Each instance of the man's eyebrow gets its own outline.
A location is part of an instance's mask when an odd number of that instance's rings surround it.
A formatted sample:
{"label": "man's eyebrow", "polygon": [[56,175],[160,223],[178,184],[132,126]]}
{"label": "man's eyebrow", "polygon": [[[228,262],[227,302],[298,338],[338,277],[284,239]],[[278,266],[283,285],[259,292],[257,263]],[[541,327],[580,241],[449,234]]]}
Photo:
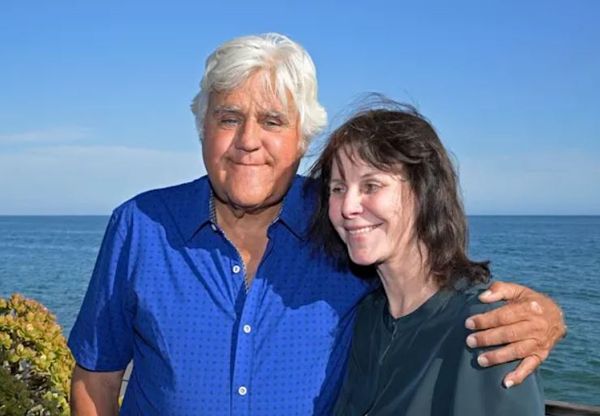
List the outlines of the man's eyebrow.
{"label": "man's eyebrow", "polygon": [[263,110],[258,113],[264,116],[277,117],[286,117],[286,115],[284,112],[276,110]]}
{"label": "man's eyebrow", "polygon": [[221,105],[223,106],[218,106],[213,110],[213,114],[230,113],[241,113],[241,109],[239,107],[235,106],[225,105]]}
{"label": "man's eyebrow", "polygon": [[274,118],[278,119],[282,122],[287,123],[289,122],[288,116],[286,113],[276,110],[264,110],[259,112],[259,117],[263,119],[268,118]]}

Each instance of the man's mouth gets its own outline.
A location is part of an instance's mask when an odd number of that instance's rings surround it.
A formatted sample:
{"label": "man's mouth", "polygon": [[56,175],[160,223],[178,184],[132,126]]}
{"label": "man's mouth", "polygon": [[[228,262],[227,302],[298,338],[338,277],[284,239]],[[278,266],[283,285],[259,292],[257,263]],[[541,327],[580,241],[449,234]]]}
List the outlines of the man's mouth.
{"label": "man's mouth", "polygon": [[232,163],[239,166],[250,167],[255,167],[262,166],[266,163],[248,162],[236,161],[232,161]]}

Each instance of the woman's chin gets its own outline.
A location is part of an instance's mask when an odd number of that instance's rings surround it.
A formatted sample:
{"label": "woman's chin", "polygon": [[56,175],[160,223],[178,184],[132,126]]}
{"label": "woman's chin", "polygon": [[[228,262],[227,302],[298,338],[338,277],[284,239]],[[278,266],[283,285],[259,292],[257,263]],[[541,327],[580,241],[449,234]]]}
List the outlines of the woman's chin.
{"label": "woman's chin", "polygon": [[363,255],[350,253],[350,258],[353,263],[360,266],[368,266],[376,263],[376,259],[371,256],[367,256]]}

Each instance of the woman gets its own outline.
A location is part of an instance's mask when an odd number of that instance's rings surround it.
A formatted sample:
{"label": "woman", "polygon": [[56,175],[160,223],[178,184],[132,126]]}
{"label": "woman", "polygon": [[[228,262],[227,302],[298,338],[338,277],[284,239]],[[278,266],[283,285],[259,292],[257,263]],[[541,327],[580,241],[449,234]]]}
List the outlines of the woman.
{"label": "woman", "polygon": [[543,395],[538,376],[529,377],[524,383],[509,390],[502,386],[502,377],[516,365],[509,364],[485,368],[477,366],[477,353],[464,343],[467,333],[464,324],[466,317],[495,307],[478,303],[477,297],[485,288],[490,276],[488,262],[475,262],[466,257],[467,225],[459,194],[456,174],[447,153],[433,128],[414,108],[388,103],[385,108],[364,111],[351,118],[334,132],[312,172],[321,182],[321,204],[315,220],[314,234],[321,235],[326,250],[351,267],[374,265],[380,281],[380,289],[365,298],[359,308],[347,374],[334,411],[335,415],[528,415],[544,415]]}

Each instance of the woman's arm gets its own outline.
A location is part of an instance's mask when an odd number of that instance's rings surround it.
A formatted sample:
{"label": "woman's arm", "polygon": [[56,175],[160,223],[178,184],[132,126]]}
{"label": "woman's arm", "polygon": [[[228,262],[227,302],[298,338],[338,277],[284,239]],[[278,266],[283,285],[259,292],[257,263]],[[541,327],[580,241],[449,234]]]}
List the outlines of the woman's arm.
{"label": "woman's arm", "polygon": [[456,379],[455,391],[451,414],[458,416],[472,416],[481,415],[492,416],[496,415],[525,416],[541,416],[545,415],[544,406],[544,395],[539,375],[536,371],[528,377],[520,384],[509,389],[505,388],[502,383],[505,374],[514,370],[516,363],[502,364],[485,368],[479,366],[475,359],[477,352],[466,348],[460,364]]}

